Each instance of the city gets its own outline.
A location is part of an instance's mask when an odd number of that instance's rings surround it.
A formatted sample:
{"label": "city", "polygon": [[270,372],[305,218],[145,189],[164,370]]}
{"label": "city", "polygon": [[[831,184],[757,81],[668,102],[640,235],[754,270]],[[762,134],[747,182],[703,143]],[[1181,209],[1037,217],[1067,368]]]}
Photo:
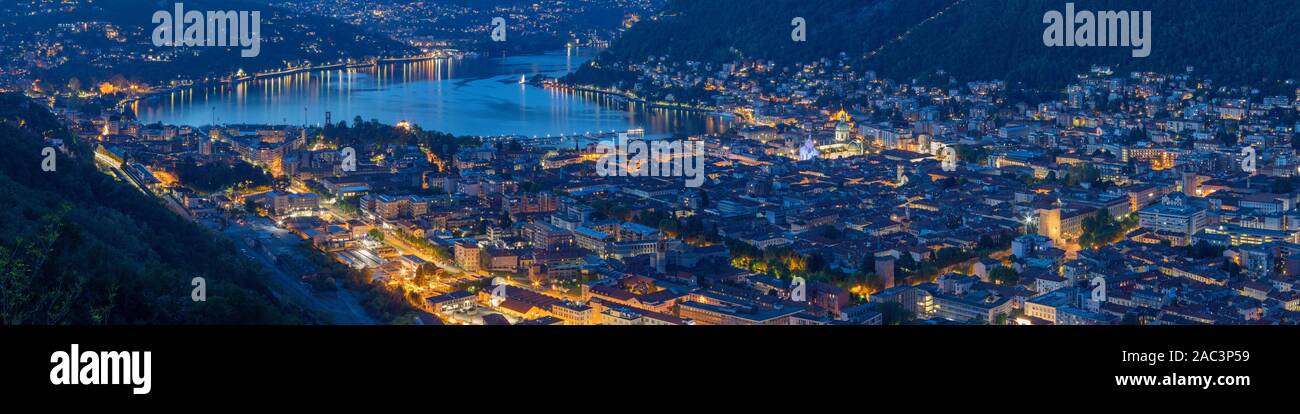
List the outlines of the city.
{"label": "city", "polygon": [[[304,43],[300,59],[283,59],[284,28],[267,38],[267,53],[279,62],[158,77],[96,76],[96,71],[180,59],[185,49],[132,51],[147,32],[106,20],[62,22],[23,41],[6,42],[2,89],[47,109],[69,135],[44,134],[43,143],[74,159],[78,145],[91,151],[88,163],[237,250],[240,262],[259,268],[260,284],[309,322],[346,324],[579,325],[1285,325],[1300,323],[1300,147],[1300,87],[1292,78],[1257,87],[1217,83],[1192,61],[1175,71],[1120,70],[1114,65],[1094,63],[1054,90],[994,79],[960,80],[943,69],[896,80],[861,65],[859,56],[843,52],[795,63],[764,59],[688,60],[601,51],[639,21],[667,19],[655,1],[617,1],[598,7],[610,18],[572,21],[596,6],[589,2],[556,0],[487,10],[459,4],[356,5],[327,1],[269,2],[283,9],[263,24],[293,21],[312,31],[317,19],[356,26],[356,38]],[[407,108],[354,107],[371,78],[394,85],[432,83],[431,88],[469,86],[548,96],[613,119],[556,132],[448,133],[457,117],[424,119]],[[607,174],[596,166],[613,154],[633,172],[659,160],[601,146],[643,141],[678,145],[664,156],[670,166],[700,147],[701,185],[673,173]],[[245,122],[245,99],[270,102],[314,91],[343,90],[347,106],[281,104],[280,122]],[[537,57],[540,50],[569,50],[559,71],[512,68],[461,77],[452,73],[510,53]],[[524,49],[493,49],[488,21],[499,11],[522,27]],[[37,4],[27,12],[81,14],[94,0]],[[82,78],[64,79],[71,65],[89,56]],[[538,109],[528,99],[491,117]],[[25,114],[2,119],[14,128],[27,128]],[[357,56],[334,53],[356,47],[377,54]],[[201,123],[172,124],[167,117],[209,120]],[[421,28],[442,21],[458,28]]]}

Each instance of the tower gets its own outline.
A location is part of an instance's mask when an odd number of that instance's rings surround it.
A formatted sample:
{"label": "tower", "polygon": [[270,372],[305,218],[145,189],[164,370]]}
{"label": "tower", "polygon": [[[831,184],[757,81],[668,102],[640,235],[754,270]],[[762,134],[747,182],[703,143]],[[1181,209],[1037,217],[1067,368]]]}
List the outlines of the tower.
{"label": "tower", "polygon": [[655,242],[655,248],[654,265],[657,274],[666,274],[666,262],[667,242],[661,238]]}
{"label": "tower", "polygon": [[841,143],[849,141],[852,136],[852,131],[853,127],[851,123],[851,116],[841,108],[838,112],[832,114],[831,119],[836,121],[834,137],[835,141]]}
{"label": "tower", "polygon": [[841,143],[846,142],[850,139],[851,135],[851,128],[844,121],[840,121],[836,123],[835,134],[835,141]]}

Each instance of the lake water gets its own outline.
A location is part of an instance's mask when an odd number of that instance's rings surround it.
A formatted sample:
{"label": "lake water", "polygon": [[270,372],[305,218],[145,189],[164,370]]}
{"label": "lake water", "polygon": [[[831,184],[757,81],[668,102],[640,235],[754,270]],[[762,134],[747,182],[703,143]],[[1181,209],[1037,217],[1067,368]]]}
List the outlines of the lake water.
{"label": "lake water", "polygon": [[729,125],[725,118],[689,111],[653,108],[594,93],[553,90],[518,83],[521,76],[547,75],[559,77],[576,69],[594,54],[591,49],[571,49],[538,55],[492,58],[443,59],[385,64],[367,68],[309,72],[251,81],[234,85],[199,87],[178,91],[139,102],[138,117],[145,123],[160,122],[173,125],[248,124],[323,124],[326,112],[331,112],[331,122],[351,121],[357,116],[392,124],[405,119],[424,128],[460,135],[498,136],[503,135],[543,136],[593,133],[643,128],[648,136],[723,132]]}

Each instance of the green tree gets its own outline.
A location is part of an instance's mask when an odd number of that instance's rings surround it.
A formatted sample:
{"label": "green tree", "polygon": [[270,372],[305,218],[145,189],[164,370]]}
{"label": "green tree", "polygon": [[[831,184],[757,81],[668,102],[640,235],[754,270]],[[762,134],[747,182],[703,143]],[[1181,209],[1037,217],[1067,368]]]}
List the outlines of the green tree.
{"label": "green tree", "polygon": [[894,302],[878,302],[875,307],[875,311],[882,313],[882,325],[899,325],[912,321],[914,316],[904,308],[901,304]]}
{"label": "green tree", "polygon": [[1012,268],[1007,266],[999,266],[990,271],[989,274],[990,279],[999,284],[1006,285],[1016,285],[1019,281],[1019,273]]}

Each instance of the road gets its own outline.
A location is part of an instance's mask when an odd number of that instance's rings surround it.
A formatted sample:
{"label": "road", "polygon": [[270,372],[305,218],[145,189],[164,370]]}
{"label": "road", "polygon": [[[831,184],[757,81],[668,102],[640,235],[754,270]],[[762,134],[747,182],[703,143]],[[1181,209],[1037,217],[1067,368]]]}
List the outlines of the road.
{"label": "road", "polygon": [[435,265],[449,274],[458,274],[463,273],[463,270],[446,261],[440,260],[405,242],[393,232],[385,232],[384,243],[396,249],[403,254],[411,254]]}
{"label": "road", "polygon": [[145,194],[158,198],[163,201],[166,206],[178,215],[196,222],[199,222],[186,211],[175,198],[169,194],[159,194],[147,187],[140,184],[132,175],[128,174],[121,167],[109,162],[96,155],[95,162],[103,169],[107,169],[120,179],[130,184]]}
{"label": "road", "polygon": [[284,230],[275,227],[269,219],[259,217],[249,220],[245,225],[232,225],[223,230],[217,230],[193,217],[170,195],[158,194],[143,186],[121,168],[97,158],[97,163],[144,193],[157,198],[175,213],[235,242],[242,254],[261,264],[271,276],[267,281],[277,299],[283,301],[288,301],[325,317],[334,324],[377,324],[360,305],[350,291],[343,289],[330,293],[315,293],[302,282],[300,277],[287,274],[276,264],[275,259],[260,249],[255,249],[243,242],[246,238],[259,239],[259,234],[270,235],[267,239],[279,243],[276,247],[286,247],[303,241]]}
{"label": "road", "polygon": [[[388,230],[383,230],[384,235],[382,243],[395,249],[400,253],[404,255],[412,255],[433,264],[447,274],[458,277],[462,276],[479,277],[463,271],[452,262],[438,259],[431,254],[424,252],[419,248],[403,241],[395,232]],[[340,219],[349,220],[358,218],[355,214],[351,214],[338,208],[336,204],[325,204],[324,207],[330,216]],[[437,290],[443,294],[447,291]]]}
{"label": "road", "polygon": [[313,291],[301,281],[300,277],[288,274],[276,264],[276,260],[263,249],[256,249],[246,243],[246,239],[258,240],[260,235],[269,236],[261,239],[265,243],[275,243],[268,247],[272,250],[284,247],[293,247],[303,241],[287,231],[277,228],[270,220],[263,217],[256,217],[248,219],[245,224],[233,224],[221,232],[239,245],[242,254],[262,264],[272,276],[268,281],[275,292],[308,310],[327,317],[331,323],[356,325],[373,324],[378,323],[367,314],[350,291],[343,289],[330,293],[318,293]]}

